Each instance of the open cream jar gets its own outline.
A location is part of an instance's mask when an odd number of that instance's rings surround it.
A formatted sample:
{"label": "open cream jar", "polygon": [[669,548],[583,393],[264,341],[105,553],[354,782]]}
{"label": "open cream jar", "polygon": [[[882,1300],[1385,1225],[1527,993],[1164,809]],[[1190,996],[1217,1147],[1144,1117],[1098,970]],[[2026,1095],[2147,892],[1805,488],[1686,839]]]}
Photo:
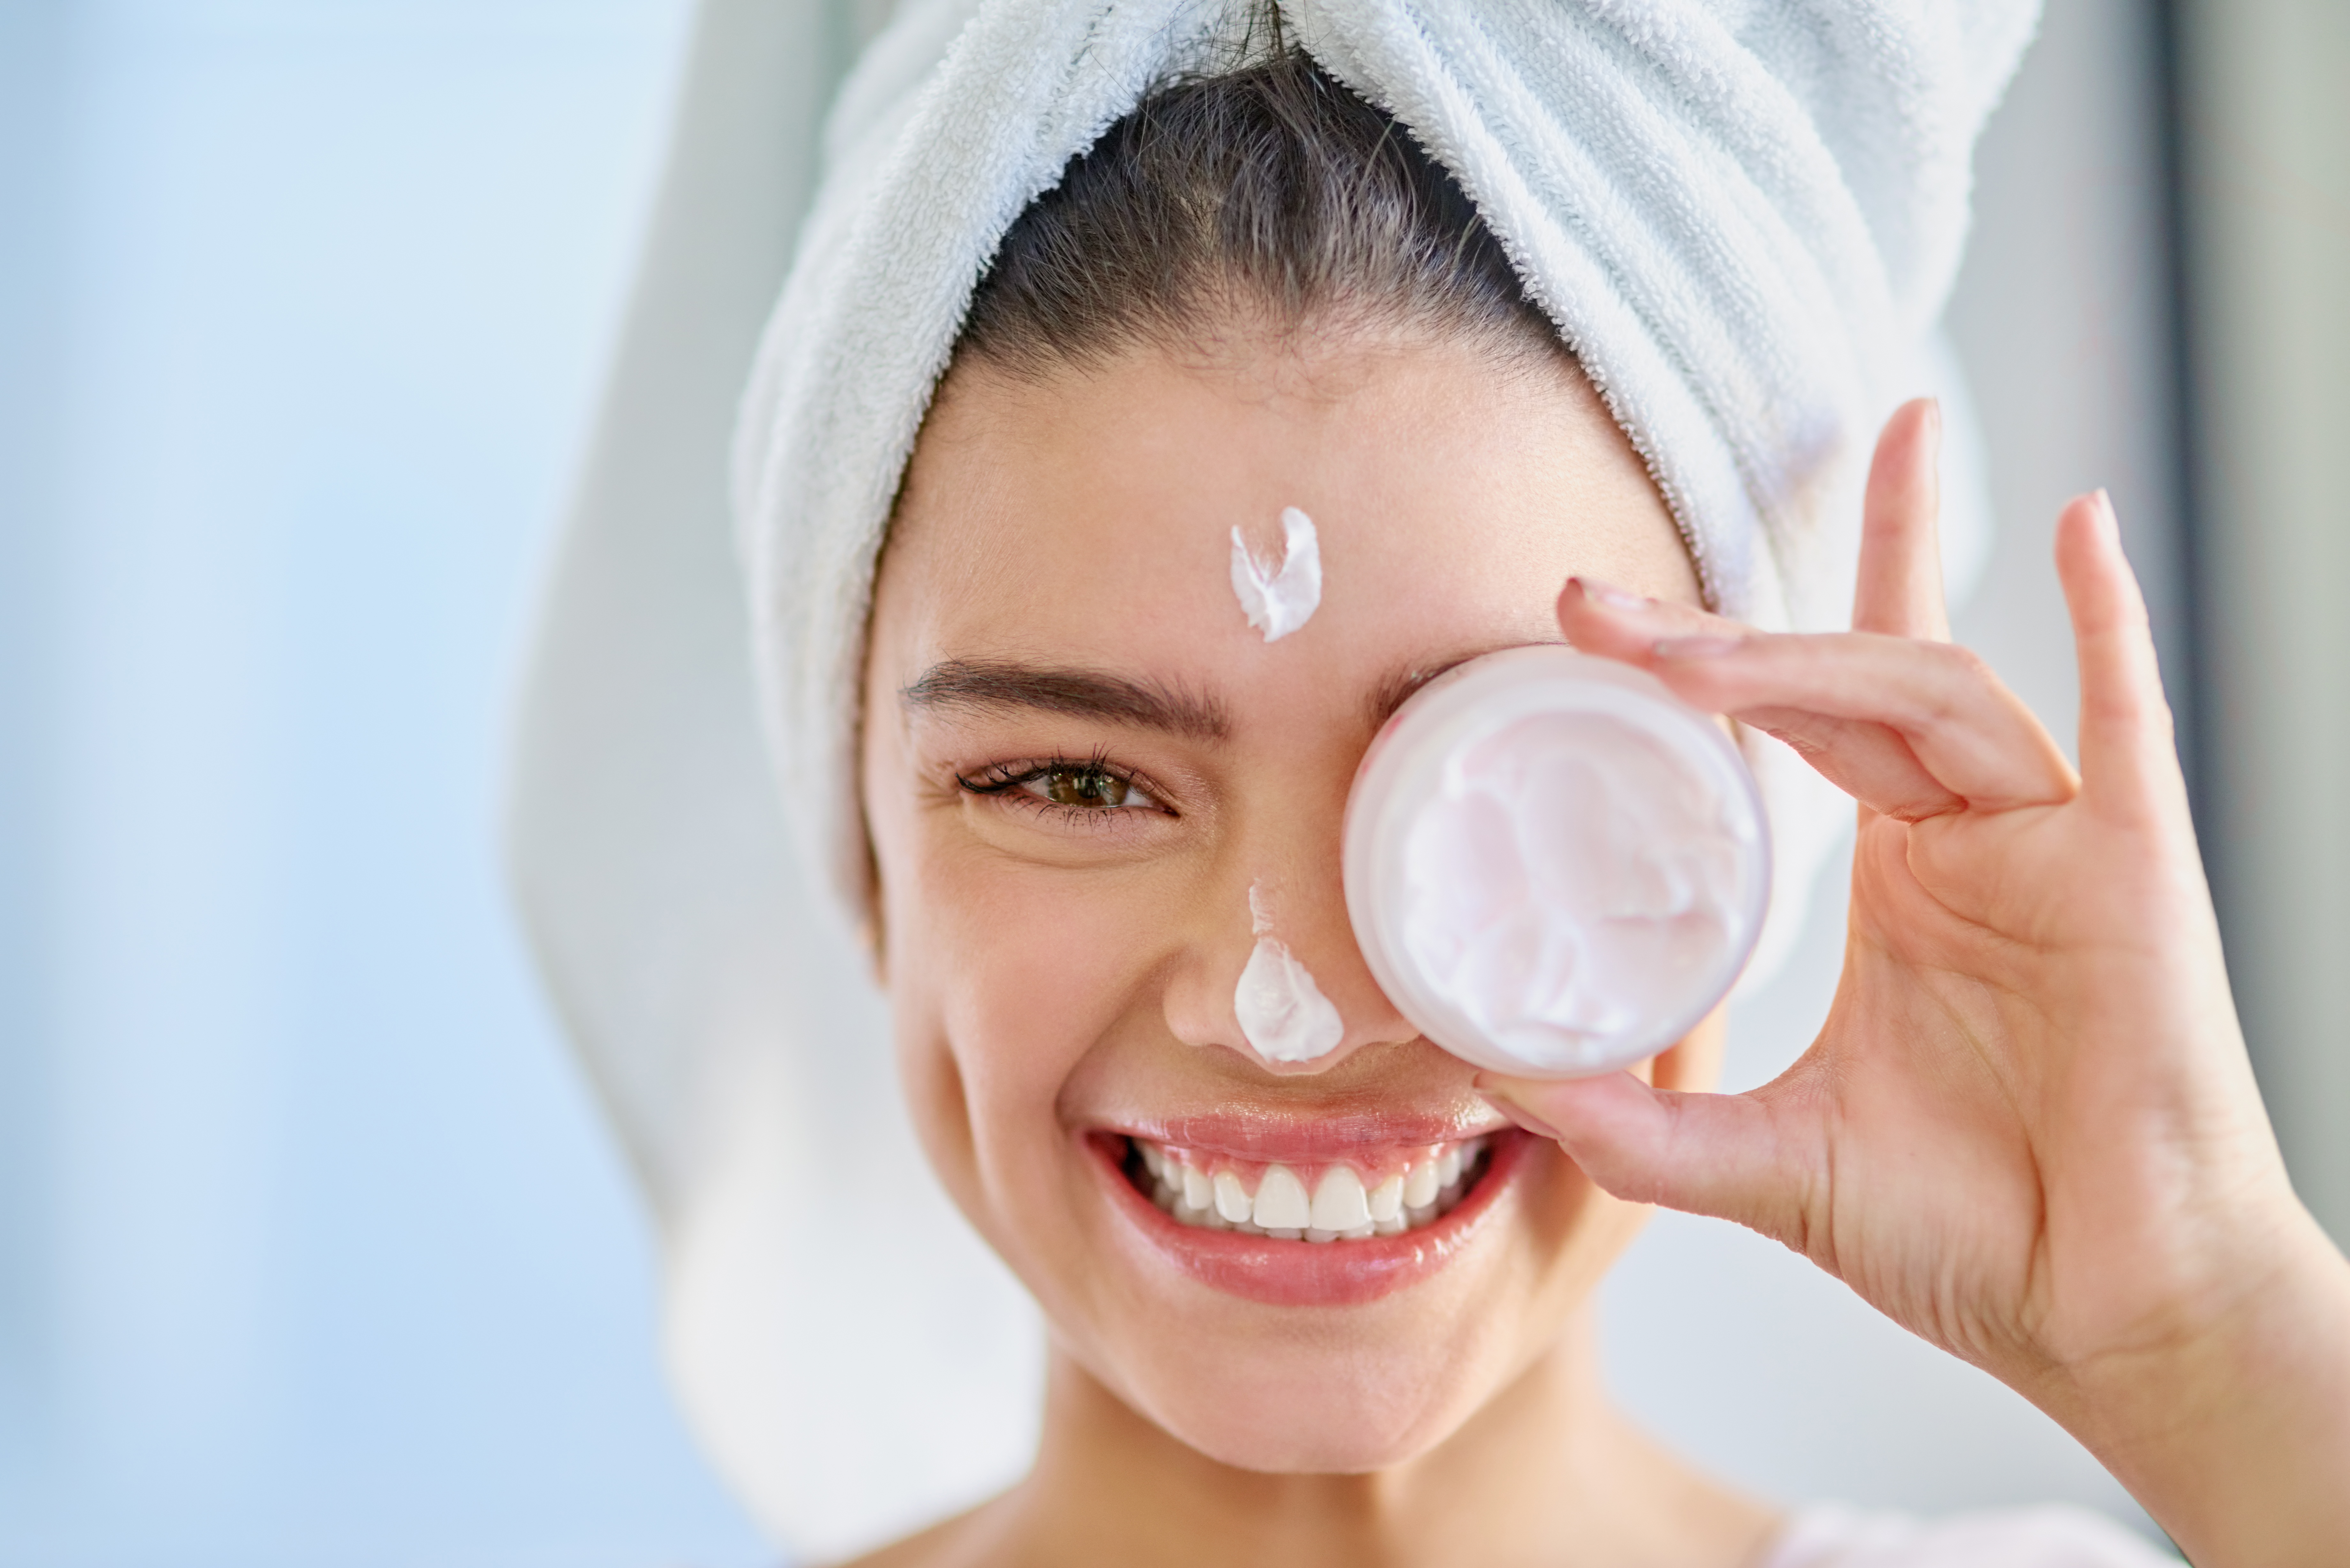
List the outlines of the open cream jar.
{"label": "open cream jar", "polygon": [[1532,646],[1480,657],[1430,683],[1399,709],[1372,743],[1355,777],[1347,811],[1343,868],[1348,913],[1366,961],[1388,997],[1433,1043],[1475,1064],[1504,1073],[1558,1077],[1596,1075],[1637,1063],[1678,1041],[1726,996],[1758,938],[1770,888],[1769,840],[1755,783],[1723,730],[1644,670],[1557,646]]}

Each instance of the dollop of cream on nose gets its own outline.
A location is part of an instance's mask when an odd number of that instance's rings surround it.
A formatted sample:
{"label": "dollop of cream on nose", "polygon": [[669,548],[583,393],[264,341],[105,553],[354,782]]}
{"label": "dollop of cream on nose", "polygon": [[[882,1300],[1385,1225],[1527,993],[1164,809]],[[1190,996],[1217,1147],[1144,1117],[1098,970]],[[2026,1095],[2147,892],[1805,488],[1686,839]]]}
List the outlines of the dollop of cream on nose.
{"label": "dollop of cream on nose", "polygon": [[1320,991],[1309,971],[1271,931],[1271,921],[1259,888],[1253,884],[1248,897],[1256,943],[1236,987],[1234,1004],[1238,1023],[1250,1045],[1265,1060],[1286,1063],[1311,1062],[1337,1047],[1345,1030],[1337,1010]]}

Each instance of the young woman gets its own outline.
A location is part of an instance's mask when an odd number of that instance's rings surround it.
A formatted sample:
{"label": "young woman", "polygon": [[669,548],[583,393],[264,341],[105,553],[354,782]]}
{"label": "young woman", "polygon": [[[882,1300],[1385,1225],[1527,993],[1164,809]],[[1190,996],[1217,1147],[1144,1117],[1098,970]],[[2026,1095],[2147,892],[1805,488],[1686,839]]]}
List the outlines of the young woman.
{"label": "young woman", "polygon": [[[1738,1220],[1797,1249],[1906,1327],[2008,1383],[2081,1438],[2203,1568],[2350,1560],[2350,1268],[2293,1196],[2245,1064],[2141,607],[2102,494],[2065,509],[2055,550],[2080,651],[2080,770],[1984,666],[1948,642],[1936,548],[1936,408],[1915,400],[1885,424],[1867,478],[1850,631],[1767,632],[1715,612],[1742,597],[1652,398],[1530,296],[1529,272],[1443,162],[1278,29],[1258,27],[1238,61],[1154,83],[988,242],[926,405],[901,466],[847,459],[868,366],[828,348],[833,382],[772,362],[747,419],[752,562],[786,767],[870,934],[915,1130],[955,1205],[1035,1296],[1052,1329],[1044,1437],[1032,1471],[1006,1494],[875,1555],[893,1564],[1101,1563],[1761,1564],[2146,1563],[2150,1551],[2084,1520],[2026,1515],[1937,1531],[1774,1511],[1659,1449],[1609,1408],[1594,1365],[1590,1297],[1654,1202]],[[1784,742],[1858,804],[1845,978],[1815,1045],[1767,1089],[1714,1096],[1721,1015],[1633,1073],[1559,1084],[1482,1075],[1422,1039],[1364,968],[1341,896],[1338,833],[1354,770],[1380,723],[1426,680],[1490,650],[1558,640],[1651,670],[1692,704]],[[1267,545],[1289,506],[1316,521],[1324,576],[1318,609],[1275,642],[1238,612],[1229,571],[1234,528]],[[1260,1051],[1234,1008],[1238,980],[1268,928],[1310,973],[1342,1025],[1336,1045],[1305,1059]],[[761,486],[879,490],[887,516],[868,594],[842,552]],[[1278,1200],[1416,1178],[1420,1201],[1394,1233],[1307,1240]],[[809,445],[763,439],[797,400],[824,412]],[[842,715],[836,742],[789,740],[816,708]]]}

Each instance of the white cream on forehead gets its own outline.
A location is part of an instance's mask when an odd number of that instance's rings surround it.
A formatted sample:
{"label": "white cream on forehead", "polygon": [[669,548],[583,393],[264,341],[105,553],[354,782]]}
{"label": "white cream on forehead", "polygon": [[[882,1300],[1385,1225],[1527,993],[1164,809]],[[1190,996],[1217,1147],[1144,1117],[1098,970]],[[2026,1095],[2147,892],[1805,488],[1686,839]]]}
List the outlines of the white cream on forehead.
{"label": "white cream on forehead", "polygon": [[1270,935],[1271,922],[1258,888],[1253,884],[1248,894],[1255,946],[1236,986],[1234,1007],[1240,1026],[1250,1045],[1264,1059],[1285,1063],[1308,1062],[1327,1054],[1339,1044],[1345,1029],[1336,1009],[1321,992],[1307,969],[1293,956],[1285,945]]}
{"label": "white cream on forehead", "polygon": [[1311,518],[1293,505],[1281,513],[1284,538],[1283,556],[1274,561],[1261,561],[1251,553],[1238,525],[1232,532],[1231,580],[1249,625],[1260,630],[1268,644],[1303,627],[1318,607],[1323,582],[1317,534]]}

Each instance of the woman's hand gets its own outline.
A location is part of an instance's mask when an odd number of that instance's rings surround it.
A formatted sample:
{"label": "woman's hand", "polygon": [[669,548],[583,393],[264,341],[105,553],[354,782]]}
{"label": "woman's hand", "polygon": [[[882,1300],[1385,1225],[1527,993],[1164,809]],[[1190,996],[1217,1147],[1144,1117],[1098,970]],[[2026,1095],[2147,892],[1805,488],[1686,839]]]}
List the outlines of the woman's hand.
{"label": "woman's hand", "polygon": [[1779,637],[1578,581],[1561,597],[1560,622],[1575,646],[1649,668],[1688,701],[1779,736],[1860,803],[1845,971],[1826,1023],[1811,1049],[1773,1084],[1742,1096],[1663,1094],[1627,1075],[1571,1083],[1480,1080],[1512,1116],[1551,1137],[1611,1193],[1738,1220],[1801,1251],[1903,1325],[2012,1385],[2084,1439],[2201,1565],[2350,1563],[2350,1269],[2292,1193],[2247,1062],[2191,826],[2143,605],[2103,494],[2074,501],[2059,521],[2055,554],[2079,649],[2081,773],[1981,661],[1948,642],[1936,545],[1936,409],[1921,401],[1897,412],[1881,439],[1869,483],[1854,631]]}

